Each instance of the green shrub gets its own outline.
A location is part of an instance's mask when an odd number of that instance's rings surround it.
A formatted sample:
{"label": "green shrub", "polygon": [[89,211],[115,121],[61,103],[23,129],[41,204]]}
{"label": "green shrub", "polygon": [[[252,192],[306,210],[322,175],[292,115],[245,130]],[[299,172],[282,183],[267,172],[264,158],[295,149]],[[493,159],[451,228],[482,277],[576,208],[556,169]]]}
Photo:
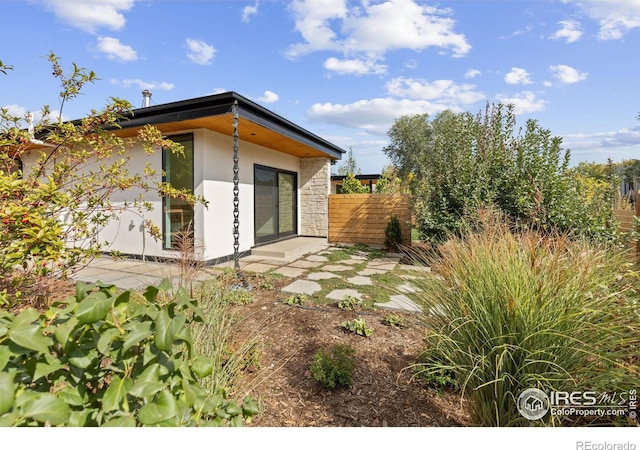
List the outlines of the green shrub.
{"label": "green shrub", "polygon": [[368,327],[365,322],[361,317],[357,319],[347,320],[342,323],[342,327],[348,331],[349,331],[364,337],[369,337],[373,333],[373,329]]}
{"label": "green shrub", "polygon": [[360,303],[360,300],[355,297],[347,295],[342,300],[337,303],[337,307],[342,310],[347,310],[351,311],[356,309]]}
{"label": "green shrub", "polygon": [[307,300],[307,296],[304,294],[292,294],[284,300],[284,303],[290,306],[301,305],[305,304]]}
{"label": "green shrub", "polygon": [[312,378],[321,384],[325,389],[333,389],[339,387],[350,387],[352,384],[352,377],[355,366],[355,361],[353,358],[354,350],[348,345],[339,344],[328,350],[320,350],[315,354],[313,363],[311,364],[310,371]]}
{"label": "green shrub", "polygon": [[405,318],[399,315],[395,314],[384,315],[382,322],[383,324],[391,327],[402,328],[407,326],[407,324]]}
{"label": "green shrub", "polygon": [[251,291],[247,289],[240,287],[232,287],[226,291],[226,298],[228,303],[232,305],[244,305],[253,303],[255,299]]}
{"label": "green shrub", "polygon": [[559,422],[567,419],[549,416],[533,423],[519,415],[516,404],[518,396],[526,388],[537,388],[546,392],[592,390],[603,392],[621,392],[636,388],[639,374],[637,360],[640,337],[640,315],[637,298],[637,272],[630,272],[623,255],[560,236],[550,237],[532,231],[515,234],[506,224],[490,223],[481,230],[465,234],[463,238],[453,238],[440,247],[440,256],[432,258],[431,266],[438,277],[426,275],[417,281],[423,290],[413,298],[422,302],[425,321],[429,331],[425,341],[431,357],[420,366],[426,375],[448,371],[459,384],[463,396],[469,396],[472,420],[478,426],[509,426]]}
{"label": "green shrub", "polygon": [[397,251],[400,245],[402,244],[401,227],[398,217],[394,213],[390,218],[387,224],[385,231],[385,240],[384,244],[386,248],[390,251]]}
{"label": "green shrub", "polygon": [[228,398],[225,390],[219,389],[213,394],[207,393],[200,385],[201,380],[211,375],[213,367],[210,360],[194,352],[192,337],[186,324],[194,320],[202,320],[201,312],[184,290],[179,290],[171,302],[161,306],[159,294],[172,287],[166,279],[159,288],[148,286],[142,299],[134,301],[131,291],[117,294],[114,286],[99,285],[94,288],[78,282],[75,296],[53,304],[42,315],[30,307],[15,314],[0,309],[0,426],[157,426],[240,425],[257,413],[257,406],[247,396],[242,406]]}

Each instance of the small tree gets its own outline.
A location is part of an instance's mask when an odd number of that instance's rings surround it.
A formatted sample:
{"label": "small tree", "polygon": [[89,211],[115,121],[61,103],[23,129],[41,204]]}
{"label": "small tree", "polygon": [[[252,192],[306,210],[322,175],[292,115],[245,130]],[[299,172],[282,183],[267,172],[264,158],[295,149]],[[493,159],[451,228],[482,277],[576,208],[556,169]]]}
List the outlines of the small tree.
{"label": "small tree", "polygon": [[[129,166],[131,156],[128,152],[136,140],[118,137],[112,131],[119,128],[119,123],[132,115],[131,104],[113,97],[101,111],[92,110],[83,120],[68,122],[62,121],[62,112],[66,103],[78,96],[84,86],[97,80],[95,73],[74,65],[69,75],[63,71],[57,56],[51,53],[48,58],[53,70],[53,74],[60,82],[60,107],[57,117],[51,117],[51,109],[45,105],[42,109],[43,120],[32,126],[28,117],[15,117],[5,108],[0,109],[0,278],[17,281],[24,279],[45,281],[53,276],[65,276],[73,268],[107,248],[107,244],[95,240],[98,231],[125,210],[143,212],[151,209],[152,205],[145,200],[144,194],[154,190],[162,196],[179,197],[193,204],[199,200],[190,192],[175,189],[162,181],[159,175],[148,163],[142,173],[131,173]],[[163,147],[178,153],[183,152],[180,145],[163,138],[159,130],[146,125],[138,132],[137,141],[141,143],[147,155]],[[123,204],[114,204],[111,200],[113,193],[132,189],[139,193]],[[148,231],[155,236],[159,235],[159,228],[147,220]],[[3,73],[12,68],[0,64]],[[16,277],[16,267],[21,269],[20,276]]]}
{"label": "small tree", "polygon": [[368,187],[364,185],[358,180],[353,173],[348,173],[343,181],[342,188],[342,194],[358,194],[369,193]]}
{"label": "small tree", "polygon": [[350,148],[346,159],[342,165],[338,169],[338,175],[346,175],[350,173],[352,174],[359,175],[361,171],[353,154],[353,150]]}

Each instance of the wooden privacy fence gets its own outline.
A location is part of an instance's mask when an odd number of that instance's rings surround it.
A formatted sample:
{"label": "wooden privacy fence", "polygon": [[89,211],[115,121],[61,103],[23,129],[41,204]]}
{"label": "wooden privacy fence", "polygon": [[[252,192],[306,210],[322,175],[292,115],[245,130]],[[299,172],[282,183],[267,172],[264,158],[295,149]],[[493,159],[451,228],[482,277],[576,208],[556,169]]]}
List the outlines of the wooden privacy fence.
{"label": "wooden privacy fence", "polygon": [[331,194],[329,198],[329,234],[328,239],[329,243],[364,244],[375,247],[384,247],[386,226],[394,213],[400,221],[402,242],[405,246],[411,244],[411,215],[410,196],[401,194]]}
{"label": "wooden privacy fence", "polygon": [[[635,210],[622,210],[614,209],[613,213],[619,225],[620,232],[629,232],[633,231],[633,227],[635,222],[635,216],[640,217],[640,204],[636,200],[635,206]],[[640,240],[639,240],[631,244],[635,249],[636,258],[640,259]]]}

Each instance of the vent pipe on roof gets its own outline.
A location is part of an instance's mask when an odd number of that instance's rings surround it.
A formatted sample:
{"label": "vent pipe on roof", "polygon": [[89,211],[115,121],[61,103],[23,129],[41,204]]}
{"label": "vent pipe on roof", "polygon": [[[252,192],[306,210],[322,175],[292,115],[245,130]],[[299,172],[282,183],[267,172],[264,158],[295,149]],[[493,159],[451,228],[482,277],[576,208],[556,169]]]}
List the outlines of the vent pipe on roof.
{"label": "vent pipe on roof", "polygon": [[143,107],[149,107],[150,105],[152,93],[148,90],[146,90],[146,89],[142,91],[143,101]]}

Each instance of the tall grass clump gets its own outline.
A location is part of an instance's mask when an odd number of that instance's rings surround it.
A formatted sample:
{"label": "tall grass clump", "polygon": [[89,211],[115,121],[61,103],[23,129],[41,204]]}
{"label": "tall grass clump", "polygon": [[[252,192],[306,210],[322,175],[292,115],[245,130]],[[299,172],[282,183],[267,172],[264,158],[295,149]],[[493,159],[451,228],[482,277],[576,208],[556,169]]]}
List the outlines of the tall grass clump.
{"label": "tall grass clump", "polygon": [[452,374],[464,397],[469,399],[471,419],[479,426],[559,425],[573,419],[547,416],[533,423],[521,416],[517,409],[517,398],[526,388],[537,388],[546,391],[575,391],[620,392],[637,388],[639,353],[640,310],[637,301],[637,273],[631,270],[623,255],[560,235],[545,235],[532,231],[513,231],[509,225],[497,219],[447,241],[429,262],[436,276],[425,275],[421,280],[423,315],[429,330],[426,337],[427,350],[417,369],[428,375],[444,372]]}
{"label": "tall grass clump", "polygon": [[229,297],[232,291],[232,285],[236,280],[233,272],[223,272],[216,278],[202,282],[197,292],[198,306],[202,309],[203,321],[192,325],[193,340],[197,351],[211,360],[213,364],[213,371],[212,376],[207,378],[207,388],[212,392],[222,390],[228,394],[234,394],[240,377],[247,369],[259,363],[259,349],[257,336],[248,335],[241,333],[243,321],[231,310]]}

